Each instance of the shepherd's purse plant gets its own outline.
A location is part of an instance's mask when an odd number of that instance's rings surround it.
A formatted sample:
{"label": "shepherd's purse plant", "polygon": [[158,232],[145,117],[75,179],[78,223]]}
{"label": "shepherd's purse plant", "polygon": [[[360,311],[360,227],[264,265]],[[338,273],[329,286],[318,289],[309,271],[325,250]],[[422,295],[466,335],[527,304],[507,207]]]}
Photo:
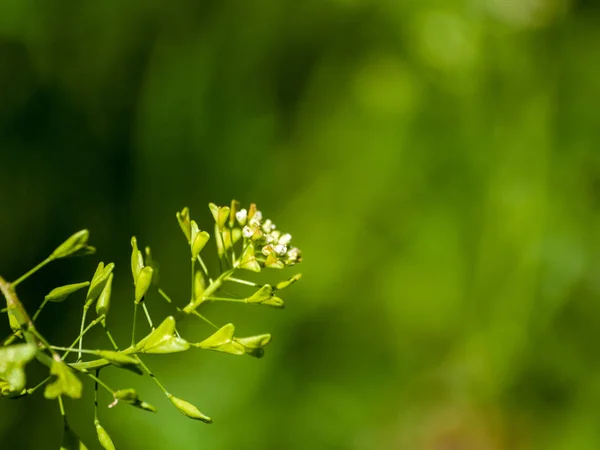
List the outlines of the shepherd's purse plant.
{"label": "shepherd's purse plant", "polygon": [[[122,403],[150,412],[157,412],[155,407],[141,399],[134,387],[114,389],[101,380],[101,372],[111,367],[149,376],[175,407],[187,417],[207,423],[213,420],[194,405],[172,394],[151,371],[143,358],[148,354],[171,354],[195,348],[260,358],[271,339],[271,334],[238,337],[233,324],[216,325],[202,313],[202,306],[210,302],[234,302],[254,306],[283,308],[284,304],[279,293],[300,279],[301,273],[273,284],[262,284],[249,280],[244,274],[260,271],[265,268],[282,269],[301,262],[301,251],[291,245],[292,235],[280,232],[252,203],[248,209],[243,209],[235,199],[230,206],[208,205],[215,221],[213,236],[216,246],[219,264],[218,270],[209,271],[201,255],[211,236],[191,220],[188,207],[177,213],[176,217],[189,248],[191,264],[190,301],[178,307],[158,283],[158,267],[148,246],[140,250],[136,238],[132,237],[131,269],[133,284],[131,293],[133,308],[131,340],[127,346],[119,345],[110,333],[109,320],[114,264],[100,262],[91,280],[57,287],[47,294],[32,317],[17,294],[17,287],[45,265],[63,258],[94,253],[96,249],[88,244],[89,230],[80,230],[58,246],[45,260],[13,282],[7,282],[0,275],[0,289],[6,301],[6,307],[1,311],[7,314],[12,334],[5,339],[0,350],[0,397],[21,398],[35,393],[43,387],[44,397],[58,401],[63,423],[61,450],[88,449],[69,425],[63,399],[64,395],[78,400],[82,394],[81,376],[94,380],[94,422],[99,442],[104,449],[116,449],[115,444],[100,422],[98,400],[99,386],[109,392],[111,399],[110,408]],[[84,297],[79,333],[69,346],[54,345],[39,332],[35,324],[47,303],[59,303],[79,292]],[[191,317],[205,322],[215,330],[201,342],[190,342],[177,332],[177,322]],[[153,321],[146,299],[152,291],[172,305],[174,312],[160,322]],[[48,377],[28,388],[24,367],[34,359],[48,368]],[[107,349],[92,349],[84,347],[84,336],[95,327],[101,327],[107,338]],[[143,314],[150,330],[143,338],[137,339],[136,328]],[[240,284],[247,295],[230,294],[228,285]],[[92,320],[87,320],[91,308],[95,314]]]}

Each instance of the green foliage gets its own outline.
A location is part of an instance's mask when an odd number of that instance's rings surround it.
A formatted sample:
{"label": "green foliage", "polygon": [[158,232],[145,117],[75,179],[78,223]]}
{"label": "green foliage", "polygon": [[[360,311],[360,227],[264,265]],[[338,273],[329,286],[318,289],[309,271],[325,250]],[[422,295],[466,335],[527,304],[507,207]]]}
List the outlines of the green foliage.
{"label": "green foliage", "polygon": [[[249,215],[234,201],[231,208],[209,204],[215,220],[215,235],[221,272],[213,279],[200,255],[210,237],[208,233],[199,230],[197,223],[189,218],[189,211],[186,207],[176,215],[191,251],[191,290],[189,303],[183,308],[176,307],[177,317],[169,315],[155,328],[146,304],[149,293],[156,291],[171,304],[171,298],[154,282],[158,266],[152,258],[150,248],[145,248],[145,261],[134,236],[131,240],[131,270],[133,278],[133,301],[134,309],[131,345],[121,350],[110,333],[107,323],[110,306],[115,264],[99,262],[90,282],[77,283],[55,288],[46,296],[31,320],[14,287],[24,281],[49,262],[60,258],[93,251],[87,244],[89,233],[84,230],[72,236],[54,251],[47,259],[13,283],[9,283],[0,278],[0,286],[6,300],[8,316],[13,332],[0,350],[0,387],[2,395],[14,397],[33,394],[38,388],[45,385],[44,397],[58,400],[63,419],[63,435],[61,449],[70,450],[87,448],[68,423],[62,398],[66,396],[75,399],[81,398],[83,386],[79,376],[87,376],[95,382],[95,426],[99,443],[105,449],[115,449],[113,441],[98,419],[98,388],[102,385],[113,397],[112,407],[122,402],[147,411],[156,412],[156,408],[140,399],[134,388],[114,390],[100,379],[101,370],[110,367],[127,369],[141,375],[146,374],[152,378],[177,410],[189,418],[212,424],[212,419],[204,414],[193,404],[170,393],[139,357],[146,354],[170,354],[186,351],[192,347],[237,355],[263,356],[265,347],[271,340],[271,334],[236,338],[234,325],[229,323],[219,328],[197,311],[208,302],[229,302],[267,305],[281,307],[284,301],[273,295],[274,290],[269,284],[261,285],[232,276],[248,268],[249,248],[252,254],[251,271],[260,271],[266,267],[275,267],[268,259],[279,261],[281,267],[290,266],[300,261],[299,250],[289,246],[292,236],[278,233],[269,220],[263,222],[261,213],[251,204]],[[78,291],[89,286],[84,302],[79,334],[70,347],[53,346],[34,326],[34,320],[39,316],[47,302],[61,302]],[[177,330],[177,322],[196,316],[217,330],[199,343],[190,344]],[[49,368],[49,376],[34,388],[26,389],[25,365],[37,357],[38,361]],[[82,348],[84,335],[100,323],[114,350]],[[255,291],[246,298],[221,294],[225,283],[242,285]],[[143,309],[151,331],[143,338],[136,342],[136,321],[139,307]],[[97,318],[87,323],[87,311],[96,302]],[[276,286],[286,287],[298,279],[298,274],[289,280],[281,282]],[[77,359],[71,362],[66,358],[76,351]],[[11,344],[15,339],[24,339],[26,343]],[[84,360],[84,355],[94,355],[96,359]]]}

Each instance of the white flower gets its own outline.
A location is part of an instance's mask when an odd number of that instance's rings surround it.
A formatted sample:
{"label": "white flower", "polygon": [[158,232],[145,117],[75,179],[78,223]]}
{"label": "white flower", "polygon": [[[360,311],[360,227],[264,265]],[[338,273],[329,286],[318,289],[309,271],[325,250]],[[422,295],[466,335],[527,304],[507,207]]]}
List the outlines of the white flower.
{"label": "white flower", "polygon": [[292,235],[288,233],[286,233],[279,238],[278,243],[279,244],[287,246],[291,241],[292,237]]}
{"label": "white flower", "polygon": [[272,232],[275,228],[275,226],[270,219],[267,219],[264,223],[262,227],[263,231],[268,234],[268,233]]}
{"label": "white flower", "polygon": [[296,262],[300,259],[301,255],[301,252],[299,248],[293,247],[287,253],[288,260],[287,262],[292,264]]}
{"label": "white flower", "polygon": [[247,211],[246,209],[242,209],[236,213],[236,218],[240,226],[244,226],[246,224],[247,218]]}
{"label": "white flower", "polygon": [[254,230],[248,226],[244,226],[242,233],[245,239],[246,238],[250,238],[253,236],[254,232]]}
{"label": "white flower", "polygon": [[287,246],[279,244],[277,245],[275,245],[274,249],[277,254],[280,255],[285,255],[287,251]]}
{"label": "white flower", "polygon": [[249,224],[252,226],[260,226],[260,222],[261,223],[263,217],[261,212],[257,210],[252,218],[250,219]]}

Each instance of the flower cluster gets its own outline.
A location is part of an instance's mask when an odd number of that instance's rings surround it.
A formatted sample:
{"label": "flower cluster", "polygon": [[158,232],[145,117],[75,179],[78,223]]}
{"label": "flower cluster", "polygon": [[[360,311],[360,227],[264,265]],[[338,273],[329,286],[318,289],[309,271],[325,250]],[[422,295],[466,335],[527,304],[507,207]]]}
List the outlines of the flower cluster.
{"label": "flower cluster", "polygon": [[233,202],[231,210],[234,214],[235,218],[234,223],[238,225],[242,228],[242,235],[244,239],[244,246],[251,244],[256,252],[260,252],[265,258],[264,263],[265,267],[281,268],[301,262],[301,251],[296,247],[291,246],[292,235],[288,233],[283,233],[276,229],[276,225],[269,219],[263,219],[263,214],[257,209],[255,204],[251,204],[248,210],[244,209],[238,209],[237,205]]}

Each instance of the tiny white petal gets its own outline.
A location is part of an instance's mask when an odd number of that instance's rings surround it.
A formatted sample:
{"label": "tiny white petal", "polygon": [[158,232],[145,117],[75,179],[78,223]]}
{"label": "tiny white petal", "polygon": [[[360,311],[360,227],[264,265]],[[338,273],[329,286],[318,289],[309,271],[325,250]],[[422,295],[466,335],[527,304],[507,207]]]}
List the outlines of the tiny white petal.
{"label": "tiny white petal", "polygon": [[245,238],[249,238],[253,236],[254,232],[249,226],[245,226],[242,231],[242,233]]}
{"label": "tiny white petal", "polygon": [[247,218],[247,211],[246,209],[242,209],[236,213],[236,218],[241,226],[245,225]]}
{"label": "tiny white petal", "polygon": [[274,228],[274,224],[273,226],[271,219],[267,219],[264,223],[262,227],[264,232],[267,233],[271,232]]}
{"label": "tiny white petal", "polygon": [[287,250],[287,247],[284,245],[279,244],[274,247],[275,251],[278,255],[282,255],[286,254]]}
{"label": "tiny white petal", "polygon": [[291,242],[292,236],[291,234],[287,233],[280,237],[278,243],[283,245],[287,245]]}

